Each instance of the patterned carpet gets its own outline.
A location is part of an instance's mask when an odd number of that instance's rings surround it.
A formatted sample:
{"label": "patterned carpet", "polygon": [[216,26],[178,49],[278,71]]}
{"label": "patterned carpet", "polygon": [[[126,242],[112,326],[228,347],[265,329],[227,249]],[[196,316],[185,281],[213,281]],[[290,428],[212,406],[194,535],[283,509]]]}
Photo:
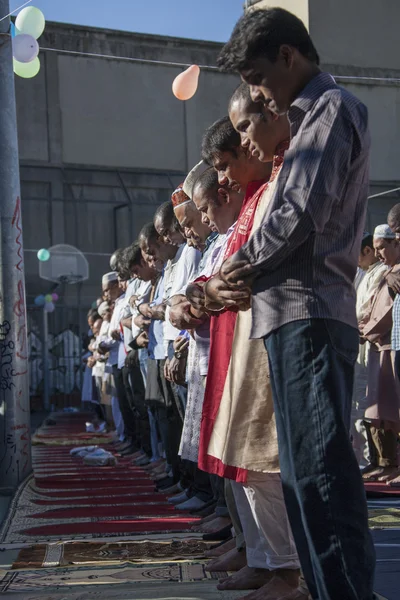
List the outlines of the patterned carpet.
{"label": "patterned carpet", "polygon": [[[34,437],[37,443],[33,448],[33,475],[24,482],[15,497],[0,535],[0,544],[40,543],[46,541],[87,540],[109,538],[128,538],[135,536],[188,533],[191,527],[198,519],[183,512],[179,512],[167,502],[166,496],[156,491],[154,483],[142,469],[133,466],[130,458],[117,457],[118,465],[95,467],[82,464],[84,459],[70,456],[70,452],[77,438],[91,444],[98,438],[98,434],[84,434],[87,414],[53,414]],[[104,433],[102,447],[112,452],[111,437]],[[47,445],[48,439],[58,444]]]}
{"label": "patterned carpet", "polygon": [[[158,599],[233,600],[243,597],[243,592],[218,592],[215,581],[226,573],[206,573],[204,553],[209,547],[198,534],[189,533],[195,518],[185,513],[181,514],[168,504],[166,496],[156,491],[153,483],[144,471],[132,466],[130,459],[119,459],[116,466],[95,468],[83,465],[82,459],[70,458],[70,449],[78,445],[99,443],[99,437],[80,433],[84,428],[85,415],[55,415],[51,418],[57,425],[47,425],[35,436],[36,444],[33,449],[34,474],[19,488],[0,534],[0,552],[15,552],[12,562],[0,569],[0,591],[2,597],[17,600],[150,600]],[[394,500],[389,504],[381,500],[370,501],[370,526],[377,534],[381,531],[395,532],[400,530],[400,509]],[[102,436],[101,445],[112,450],[109,436]]]}

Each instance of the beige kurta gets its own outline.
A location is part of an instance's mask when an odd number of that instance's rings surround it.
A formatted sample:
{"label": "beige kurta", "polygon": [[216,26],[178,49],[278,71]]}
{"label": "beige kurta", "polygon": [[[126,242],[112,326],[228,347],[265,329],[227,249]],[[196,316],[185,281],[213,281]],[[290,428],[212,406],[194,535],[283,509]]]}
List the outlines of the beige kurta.
{"label": "beige kurta", "polygon": [[[235,329],[231,358],[223,394],[208,449],[208,454],[217,458],[227,465],[260,472],[279,472],[278,445],[271,387],[269,377],[268,357],[262,339],[250,339],[252,315],[250,310],[238,312]],[[258,229],[269,201],[272,196],[277,178],[267,188],[258,205],[251,234]]]}
{"label": "beige kurta", "polygon": [[[395,354],[391,349],[392,312],[393,300],[389,293],[385,278],[380,284],[374,299],[371,303],[369,314],[360,326],[360,330],[370,343],[370,349],[368,365],[367,409],[365,415],[368,420],[383,420],[392,422],[397,430],[400,426],[400,383],[397,377],[394,366],[394,358]],[[398,265],[394,269],[399,270]]]}

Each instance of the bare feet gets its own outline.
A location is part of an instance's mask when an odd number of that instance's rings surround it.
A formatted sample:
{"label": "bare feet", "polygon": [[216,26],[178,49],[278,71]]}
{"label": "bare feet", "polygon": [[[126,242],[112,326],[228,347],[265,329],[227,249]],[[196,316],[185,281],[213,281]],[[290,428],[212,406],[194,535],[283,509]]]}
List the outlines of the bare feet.
{"label": "bare feet", "polygon": [[217,586],[217,589],[222,590],[235,590],[258,589],[265,585],[270,580],[274,577],[274,572],[263,569],[258,569],[246,566],[226,579],[220,580],[220,582]]}
{"label": "bare feet", "polygon": [[229,551],[235,548],[236,548],[236,540],[233,538],[220,545],[205,552],[205,556],[208,558],[213,558],[220,557],[227,553]]}
{"label": "bare feet", "polygon": [[274,576],[268,583],[257,590],[237,600],[308,600],[309,596],[308,594],[299,589],[295,589],[280,577]]}
{"label": "bare feet", "polygon": [[[388,483],[393,480],[394,480],[400,476],[400,471],[399,467],[387,467],[387,472],[386,470],[385,475],[378,480],[384,482]],[[389,471],[390,468],[390,473]]]}
{"label": "bare feet", "polygon": [[218,517],[213,520],[206,523],[199,528],[199,531],[206,533],[213,533],[217,532],[231,524],[231,521],[229,517]]}
{"label": "bare feet", "polygon": [[400,475],[397,476],[386,481],[386,484],[389,486],[397,488],[400,487]]}
{"label": "bare feet", "polygon": [[203,518],[202,519],[199,523],[199,524],[203,525],[201,524],[207,523],[218,518],[215,512]]}
{"label": "bare feet", "polygon": [[155,475],[165,471],[166,465],[166,463],[165,462],[161,463],[156,467],[155,467],[149,471],[150,476],[151,475]]}
{"label": "bare feet", "polygon": [[208,563],[205,569],[210,572],[221,571],[238,571],[247,565],[246,553],[244,550],[240,552],[234,546],[234,548],[225,553],[224,555],[216,558]]}
{"label": "bare feet", "polygon": [[163,466],[167,463],[166,462],[164,459],[160,459],[157,461],[153,462],[148,465],[147,464],[144,468],[145,471],[150,472],[161,466]]}
{"label": "bare feet", "polygon": [[363,473],[362,478],[363,476],[364,481],[368,481],[372,482],[375,481],[379,481],[383,482],[387,480],[396,473],[398,472],[398,467],[389,466],[387,467],[377,467],[371,471],[367,472],[368,473]]}
{"label": "bare feet", "polygon": [[281,570],[270,571],[274,576],[264,585],[256,591],[239,599],[240,600],[308,600],[308,592],[301,591],[298,587],[300,570],[279,569]]}
{"label": "bare feet", "polygon": [[217,517],[215,513],[214,513],[210,515],[206,517],[205,517],[196,524],[197,525],[193,527],[192,526],[191,531],[199,532],[203,532],[202,526],[206,523],[210,522],[216,519],[217,519]]}
{"label": "bare feet", "polygon": [[151,476],[152,480],[156,482],[160,481],[168,477],[168,475],[165,471],[158,474],[154,475]]}

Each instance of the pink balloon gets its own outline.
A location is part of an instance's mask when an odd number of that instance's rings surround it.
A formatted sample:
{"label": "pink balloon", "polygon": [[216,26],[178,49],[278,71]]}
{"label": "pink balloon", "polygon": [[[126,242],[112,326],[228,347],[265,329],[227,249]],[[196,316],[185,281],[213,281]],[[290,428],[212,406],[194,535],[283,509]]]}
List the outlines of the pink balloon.
{"label": "pink balloon", "polygon": [[181,100],[187,100],[193,97],[197,90],[199,77],[200,73],[200,68],[196,65],[192,65],[186,70],[177,76],[174,81],[172,86],[172,90],[175,97]]}

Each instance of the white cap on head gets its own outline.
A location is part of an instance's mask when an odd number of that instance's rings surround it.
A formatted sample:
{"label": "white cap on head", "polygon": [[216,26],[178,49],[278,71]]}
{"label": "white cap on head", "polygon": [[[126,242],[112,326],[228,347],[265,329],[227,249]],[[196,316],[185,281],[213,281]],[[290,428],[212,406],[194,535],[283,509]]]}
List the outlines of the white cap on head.
{"label": "white cap on head", "polygon": [[374,231],[373,237],[377,239],[395,239],[396,237],[395,233],[392,230],[387,224],[383,224],[377,226]]}
{"label": "white cap on head", "polygon": [[103,302],[99,305],[98,310],[98,312],[99,316],[103,318],[108,310],[109,310],[109,305],[107,302]]}
{"label": "white cap on head", "polygon": [[204,172],[211,168],[209,165],[202,160],[194,167],[192,169],[187,176],[183,184],[183,190],[188,197],[192,199],[192,194],[193,188],[196,182]]}
{"label": "white cap on head", "polygon": [[118,280],[118,276],[116,272],[112,271],[103,275],[102,280],[102,285],[105,285],[111,282],[116,281]]}

